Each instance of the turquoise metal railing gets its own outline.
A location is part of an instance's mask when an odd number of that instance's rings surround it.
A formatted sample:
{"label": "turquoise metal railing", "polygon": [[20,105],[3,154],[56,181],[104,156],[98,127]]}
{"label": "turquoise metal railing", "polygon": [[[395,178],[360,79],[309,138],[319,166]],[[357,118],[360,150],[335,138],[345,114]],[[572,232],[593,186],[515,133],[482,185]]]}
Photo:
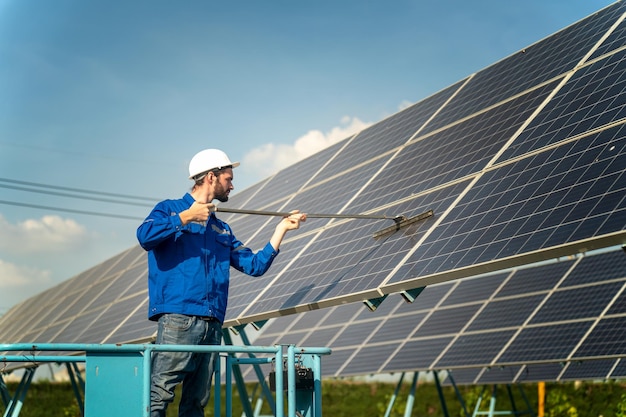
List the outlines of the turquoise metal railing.
{"label": "turquoise metal railing", "polygon": [[[0,352],[20,352],[20,354],[0,356],[0,363],[24,362],[36,365],[42,363],[85,363],[85,392],[84,417],[117,416],[149,416],[150,392],[151,354],[156,351],[217,352],[226,354],[225,382],[226,402],[226,416],[232,415],[232,366],[243,364],[273,363],[277,370],[282,370],[286,363],[287,376],[286,387],[283,372],[275,372],[275,416],[280,417],[321,417],[321,356],[330,354],[330,348],[302,348],[291,345],[266,347],[260,346],[214,346],[135,344],[21,344],[0,344]],[[296,362],[303,364],[312,370],[314,378],[314,389],[310,392],[300,392],[296,388]],[[30,372],[28,381],[22,381],[20,392],[14,396],[6,408],[5,417],[17,417],[32,377]],[[218,362],[214,387],[214,404],[216,415],[221,415],[220,391],[221,387],[220,379],[221,367]],[[284,391],[287,391],[287,415],[284,409]],[[236,354],[248,354],[248,358],[238,358]],[[41,355],[40,352],[55,352],[55,355]],[[267,357],[257,357],[253,354],[263,354]]]}

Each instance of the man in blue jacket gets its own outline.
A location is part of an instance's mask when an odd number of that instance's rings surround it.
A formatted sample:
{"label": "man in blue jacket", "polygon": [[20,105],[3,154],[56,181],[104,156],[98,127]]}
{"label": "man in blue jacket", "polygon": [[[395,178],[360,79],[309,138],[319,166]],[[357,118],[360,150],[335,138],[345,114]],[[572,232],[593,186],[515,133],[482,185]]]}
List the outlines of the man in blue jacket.
{"label": "man in blue jacket", "polygon": [[[271,238],[264,248],[255,253],[236,239],[229,225],[215,217],[213,200],[226,202],[232,189],[233,169],[240,163],[231,161],[225,153],[216,149],[207,149],[195,154],[189,165],[189,178],[194,181],[193,189],[180,199],[163,201],[157,204],[137,230],[137,237],[140,244],[148,253],[149,285],[149,320],[158,321],[156,344],[221,345],[222,328],[227,306],[230,266],[251,276],[260,276],[268,270],[279,251],[279,247],[286,233],[299,227],[300,222],[306,220],[306,215],[296,211],[279,222]],[[179,417],[202,417],[209,398],[216,354],[181,352],[155,352],[152,361],[151,404],[151,417],[164,416],[167,407],[174,397],[174,389],[179,383],[183,383],[179,409]]]}

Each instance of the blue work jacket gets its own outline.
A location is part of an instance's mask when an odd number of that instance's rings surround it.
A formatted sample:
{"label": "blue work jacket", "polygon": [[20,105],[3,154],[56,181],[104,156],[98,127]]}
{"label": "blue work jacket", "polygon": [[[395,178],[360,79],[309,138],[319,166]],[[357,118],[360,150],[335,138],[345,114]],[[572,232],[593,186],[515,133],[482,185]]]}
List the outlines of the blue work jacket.
{"label": "blue work jacket", "polygon": [[263,249],[255,253],[235,237],[229,225],[218,219],[213,212],[206,224],[193,223],[183,226],[179,214],[190,207],[196,201],[188,192],[182,199],[159,202],[137,230],[137,238],[142,248],[148,251],[149,320],[157,320],[162,313],[174,313],[210,317],[214,317],[220,321],[224,321],[227,306],[230,270],[231,266],[242,272],[252,276],[260,276],[266,272],[278,253],[269,242]]}

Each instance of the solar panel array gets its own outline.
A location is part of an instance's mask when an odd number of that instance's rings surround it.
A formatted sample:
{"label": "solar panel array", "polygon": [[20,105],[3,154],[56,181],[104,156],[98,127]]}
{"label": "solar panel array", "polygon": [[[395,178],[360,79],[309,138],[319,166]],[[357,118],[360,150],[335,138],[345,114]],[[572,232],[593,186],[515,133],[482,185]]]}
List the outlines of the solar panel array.
{"label": "solar panel array", "polygon": [[589,379],[621,379],[626,378],[626,259],[626,253],[619,249],[582,257],[578,257],[433,285],[426,288],[413,304],[406,303],[398,296],[393,296],[372,313],[355,303],[274,319],[267,324],[254,342],[260,345],[293,344],[300,346],[329,346],[333,354],[324,359],[323,374],[328,377],[391,373],[407,371],[451,371],[457,384],[478,384]]}
{"label": "solar panel array", "polygon": [[[383,226],[379,221],[309,221],[301,234],[289,241],[270,273],[254,281],[239,273],[232,276],[229,318],[241,323],[404,291],[435,283],[626,242],[625,160],[626,80],[624,4],[619,2],[529,47],[384,120],[332,148],[278,174],[246,198],[233,198],[229,205],[269,210],[298,208],[310,212],[371,213],[412,216],[432,208],[435,217],[378,242],[370,236]],[[255,231],[249,239],[250,246],[261,246],[274,223],[258,217],[232,215],[228,219],[235,230]]]}
{"label": "solar panel array", "polygon": [[[227,327],[313,310],[320,315],[350,307],[345,304],[396,294],[427,286],[425,293],[460,284],[454,280],[626,243],[626,58],[626,6],[620,1],[472,75],[232,197],[228,207],[270,210],[300,209],[306,212],[385,214],[410,217],[431,209],[436,215],[379,240],[371,235],[390,224],[383,221],[334,219],[310,219],[300,230],[290,233],[268,274],[255,279],[232,271]],[[147,321],[146,254],[137,246],[71,279],[20,304],[0,318],[0,339],[4,342],[126,343],[152,340],[156,326]],[[264,246],[277,220],[261,216],[220,214],[252,249]],[[443,326],[453,322],[462,327],[475,305],[433,312]],[[527,352],[513,344],[498,361],[518,362]],[[585,337],[585,326],[576,321],[562,328],[574,337]],[[514,340],[530,342],[541,337],[541,329],[532,327]],[[441,365],[455,364],[454,350],[439,359]],[[442,346],[434,334],[428,336],[433,352]],[[463,341],[472,347],[481,339],[470,335]],[[387,300],[380,308],[397,305]]]}

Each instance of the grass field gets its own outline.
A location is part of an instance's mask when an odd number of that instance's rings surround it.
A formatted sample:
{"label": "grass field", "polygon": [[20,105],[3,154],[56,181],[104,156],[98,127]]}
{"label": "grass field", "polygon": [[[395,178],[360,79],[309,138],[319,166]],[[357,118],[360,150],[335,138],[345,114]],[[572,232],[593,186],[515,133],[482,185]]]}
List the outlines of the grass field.
{"label": "grass field", "polygon": [[[571,383],[546,383],[545,417],[626,417],[626,381],[594,383],[587,382]],[[322,414],[327,417],[384,416],[396,384],[377,382],[359,382],[351,380],[329,380],[323,382],[322,397]],[[79,409],[70,384],[66,383],[40,381],[33,384],[29,390],[20,413],[21,417],[80,417]],[[445,415],[434,384],[422,383],[417,388],[412,416],[442,417]],[[455,417],[464,416],[461,405],[452,387],[446,387],[444,392],[448,414]],[[472,415],[478,397],[483,387],[461,387],[462,396],[469,414]],[[407,396],[410,389],[409,384],[404,384],[390,416],[399,417],[404,415]],[[498,386],[496,405],[496,411],[509,411],[513,410],[504,386]],[[534,413],[536,413],[538,400],[536,383],[522,386]],[[526,411],[526,403],[516,387],[514,399],[518,411]],[[238,399],[234,403],[233,416],[241,416],[242,408]],[[17,384],[8,383],[7,388],[12,395],[15,391]],[[172,406],[168,411],[168,416],[177,416],[176,407]],[[212,402],[206,410],[206,416],[213,416]],[[484,411],[489,406],[489,396],[482,401]],[[267,415],[271,413],[265,404],[261,413]],[[4,414],[6,405],[1,404],[0,411]],[[249,393],[254,387],[250,386]]]}

